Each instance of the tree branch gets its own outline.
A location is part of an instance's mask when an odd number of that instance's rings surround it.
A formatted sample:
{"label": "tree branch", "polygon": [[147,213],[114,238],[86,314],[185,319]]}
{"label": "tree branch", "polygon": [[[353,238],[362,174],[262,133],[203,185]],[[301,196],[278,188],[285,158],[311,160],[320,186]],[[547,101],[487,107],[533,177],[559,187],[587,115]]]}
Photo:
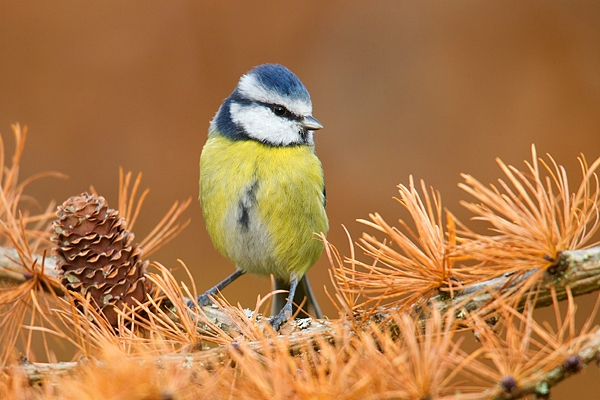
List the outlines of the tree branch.
{"label": "tree branch", "polygon": [[[17,251],[13,248],[4,247],[0,247],[0,282],[4,282],[13,285],[18,285],[25,282],[33,277],[31,270],[23,266],[23,264],[19,262],[20,258]],[[44,257],[41,255],[32,255],[35,261],[37,266],[43,265],[45,275],[55,280],[60,280],[60,275],[56,265],[56,260],[52,257]]]}
{"label": "tree branch", "polygon": [[[491,398],[495,400],[507,400],[521,398],[527,395],[535,394],[540,398],[548,398],[550,388],[580,371],[574,372],[570,371],[563,365],[553,369],[546,373],[534,382],[529,383],[519,387],[514,392],[498,394]],[[585,343],[577,354],[580,357],[583,367],[592,362],[597,362],[600,351],[600,328]]]}
{"label": "tree branch", "polygon": [[[477,311],[489,306],[498,296],[512,291],[521,295],[520,302],[524,303],[530,296],[527,291],[515,291],[517,287],[538,272],[541,277],[536,299],[536,307],[546,306],[552,303],[551,290],[555,291],[557,300],[567,299],[567,287],[575,295],[582,295],[600,289],[600,246],[583,250],[563,251],[556,263],[555,268],[550,267],[550,272],[534,269],[521,274],[508,274],[498,278],[468,286],[451,298],[441,295],[434,297],[429,301],[431,305],[445,312],[458,305],[465,311]],[[286,336],[292,353],[300,351],[302,345],[313,341],[315,337],[332,338],[335,332],[333,326],[336,321],[303,319],[289,322],[282,331]],[[167,360],[180,362],[189,365],[209,365],[223,362],[230,358],[229,352],[235,349],[235,342],[228,346],[224,346],[196,353],[168,355],[157,358],[157,364]],[[42,379],[45,375],[65,373],[76,368],[79,363],[62,363],[56,364],[28,363],[23,365],[23,370],[30,380]],[[573,374],[562,367],[557,367],[544,376],[538,385],[520,387],[518,394],[512,393],[510,399],[547,389]],[[5,282],[20,283],[27,279],[27,270],[11,260],[15,253],[10,253],[9,257],[3,256],[0,260],[0,275]],[[600,350],[600,329],[582,346],[578,354],[585,364],[595,360]],[[207,306],[202,308],[208,318],[219,323],[223,331],[236,330],[231,318],[216,307]],[[369,322],[377,323],[388,318],[399,310],[382,308],[370,317]],[[48,266],[53,265],[53,259],[46,259],[45,272],[56,278],[57,272]],[[250,349],[262,354],[264,342],[249,343]],[[361,321],[361,315],[355,316],[355,321]],[[459,313],[458,319],[467,316]],[[510,397],[499,396],[498,400]],[[11,249],[4,249],[5,254]]]}

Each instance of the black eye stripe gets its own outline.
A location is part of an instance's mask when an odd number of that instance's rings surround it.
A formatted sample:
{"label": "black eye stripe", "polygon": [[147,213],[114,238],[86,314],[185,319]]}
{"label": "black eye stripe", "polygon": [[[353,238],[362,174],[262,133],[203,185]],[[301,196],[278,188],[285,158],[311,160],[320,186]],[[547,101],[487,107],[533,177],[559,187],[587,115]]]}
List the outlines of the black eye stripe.
{"label": "black eye stripe", "polygon": [[[246,105],[257,104],[261,106],[269,108],[275,115],[284,118],[295,121],[301,121],[302,117],[293,113],[283,105],[264,102],[259,101],[255,100],[251,100],[240,95],[236,89],[230,97],[232,103],[238,103],[236,104]],[[283,114],[278,114],[275,109],[275,107],[281,107],[285,110]]]}
{"label": "black eye stripe", "polygon": [[295,114],[285,107],[279,104],[274,104],[256,101],[255,103],[263,106],[268,108],[276,115],[280,117],[285,118],[290,120],[299,121],[303,118]]}

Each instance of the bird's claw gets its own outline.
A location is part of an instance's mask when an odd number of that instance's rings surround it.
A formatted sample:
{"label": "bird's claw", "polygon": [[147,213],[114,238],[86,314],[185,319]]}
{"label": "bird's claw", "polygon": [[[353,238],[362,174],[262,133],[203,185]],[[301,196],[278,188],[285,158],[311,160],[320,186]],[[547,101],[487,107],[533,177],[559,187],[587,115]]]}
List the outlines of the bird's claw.
{"label": "bird's claw", "polygon": [[279,331],[279,330],[291,317],[292,312],[288,309],[285,306],[278,314],[269,319],[269,322],[275,331]]}
{"label": "bird's claw", "polygon": [[188,308],[193,310],[194,308],[195,310],[196,304],[192,299],[191,299],[187,299],[186,304]]}
{"label": "bird's claw", "polygon": [[198,296],[195,303],[192,299],[187,300],[187,305],[190,309],[194,309],[196,306],[201,307],[209,305],[213,303],[211,299],[209,297],[207,293],[205,293]]}

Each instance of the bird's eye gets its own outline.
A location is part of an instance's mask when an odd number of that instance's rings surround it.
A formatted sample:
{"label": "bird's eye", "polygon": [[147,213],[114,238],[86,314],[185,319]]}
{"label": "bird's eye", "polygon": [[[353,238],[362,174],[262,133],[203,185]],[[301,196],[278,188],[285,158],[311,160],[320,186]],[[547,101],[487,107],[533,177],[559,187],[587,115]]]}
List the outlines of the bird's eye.
{"label": "bird's eye", "polygon": [[283,116],[285,115],[287,111],[285,107],[278,105],[274,105],[272,109],[276,116]]}

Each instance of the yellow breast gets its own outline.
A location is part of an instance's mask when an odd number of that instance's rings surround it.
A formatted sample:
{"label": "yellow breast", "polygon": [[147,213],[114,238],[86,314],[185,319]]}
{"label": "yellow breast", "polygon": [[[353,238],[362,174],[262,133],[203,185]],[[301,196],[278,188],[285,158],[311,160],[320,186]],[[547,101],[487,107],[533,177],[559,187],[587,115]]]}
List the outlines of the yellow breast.
{"label": "yellow breast", "polygon": [[274,147],[251,140],[232,140],[219,135],[211,135],[203,149],[200,161],[200,200],[207,229],[216,248],[240,268],[248,272],[266,275],[273,273],[277,278],[288,280],[291,273],[302,275],[317,261],[324,245],[313,237],[313,232],[325,232],[329,229],[324,204],[324,182],[321,164],[311,146]]}

